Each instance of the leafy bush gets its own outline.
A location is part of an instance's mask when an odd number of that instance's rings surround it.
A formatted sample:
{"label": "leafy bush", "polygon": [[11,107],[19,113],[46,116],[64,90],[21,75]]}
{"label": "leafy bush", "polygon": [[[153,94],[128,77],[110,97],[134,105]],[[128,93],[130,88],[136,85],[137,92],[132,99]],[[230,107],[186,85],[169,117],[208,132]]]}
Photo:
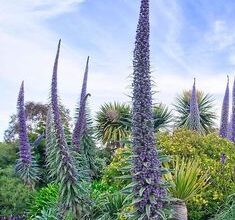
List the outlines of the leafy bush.
{"label": "leafy bush", "polygon": [[215,217],[212,219],[210,220],[228,220],[235,219],[235,194],[231,195],[230,195],[227,200],[226,203]]}
{"label": "leafy bush", "polygon": [[102,194],[106,192],[107,193],[115,193],[113,192],[118,191],[118,188],[112,185],[110,185],[107,183],[101,180],[99,181],[93,181],[93,183],[91,185],[92,192],[91,194],[92,198],[96,199],[97,198]]}
{"label": "leafy bush", "polygon": [[5,168],[5,167],[15,163],[17,156],[17,148],[14,144],[6,143],[0,143],[0,168]]}
{"label": "leafy bush", "polygon": [[104,193],[97,197],[96,204],[94,210],[94,219],[101,220],[120,219],[122,211],[125,206],[129,204],[127,200],[125,195],[117,191],[113,193]]}
{"label": "leafy bush", "polygon": [[127,155],[131,153],[130,149],[126,147],[127,148],[121,148],[117,149],[113,158],[112,162],[108,165],[104,171],[102,179],[103,182],[113,187],[118,189],[122,189],[123,187],[129,183],[129,181],[118,177],[125,175],[124,170],[123,172],[121,168],[128,166]]}
{"label": "leafy bush", "polygon": [[42,188],[38,191],[35,194],[31,205],[29,208],[29,213],[30,219],[34,219],[35,217],[39,215],[40,217],[45,211],[45,213],[49,212],[48,215],[52,212],[48,210],[52,209],[51,210],[56,207],[58,201],[59,191],[59,186],[55,184],[50,184],[47,186]]}
{"label": "leafy bush", "polygon": [[[173,155],[188,158],[197,158],[201,164],[202,170],[210,172],[210,184],[205,191],[197,195],[188,202],[189,214],[190,219],[207,219],[213,215],[216,211],[224,202],[227,196],[231,194],[235,191],[234,173],[235,157],[234,151],[235,149],[235,145],[225,139],[221,138],[216,134],[212,133],[205,136],[186,130],[176,130],[173,134],[161,133],[158,138],[159,145],[165,154],[175,156]],[[225,156],[225,161],[221,161],[223,153]]]}
{"label": "leafy bush", "polygon": [[49,208],[50,209],[45,209],[41,210],[40,214],[35,217],[36,220],[56,220],[58,219],[57,214],[58,209],[57,211],[57,209]]}
{"label": "leafy bush", "polygon": [[0,167],[0,216],[10,216],[11,214],[15,216],[16,215],[22,215],[27,209],[31,201],[31,197],[32,193],[30,189],[21,182],[21,180],[14,175],[13,167],[10,166],[2,170]]}

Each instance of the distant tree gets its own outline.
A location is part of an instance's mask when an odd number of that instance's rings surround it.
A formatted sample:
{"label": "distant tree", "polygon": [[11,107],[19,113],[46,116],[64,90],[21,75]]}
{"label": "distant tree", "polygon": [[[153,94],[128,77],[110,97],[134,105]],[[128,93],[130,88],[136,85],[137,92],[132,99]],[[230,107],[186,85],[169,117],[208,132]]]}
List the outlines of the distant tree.
{"label": "distant tree", "polygon": [[[127,104],[119,103],[116,102],[112,103],[106,103],[102,105],[99,111],[96,116],[96,132],[99,140],[101,140],[103,144],[107,146],[108,148],[115,149],[123,146],[123,141],[129,139],[130,135],[131,127],[131,107]],[[154,131],[157,132],[161,129],[166,129],[172,120],[172,116],[171,112],[166,105],[161,103],[157,104],[153,107]]]}
{"label": "distant tree", "polygon": [[172,121],[173,117],[171,112],[167,106],[161,103],[156,105],[153,108],[153,113],[154,125],[154,129],[155,133],[162,129],[167,129],[169,125]]}
{"label": "distant tree", "polygon": [[124,145],[123,144],[122,141],[127,139],[129,137],[130,133],[130,119],[131,121],[130,113],[131,115],[130,107],[129,105],[123,104],[116,102],[112,103],[106,103],[102,105],[99,111],[96,116],[96,131],[98,139],[106,146],[111,149],[115,150],[115,149],[120,147]]}
{"label": "distant tree", "polygon": [[[26,121],[28,134],[33,137],[35,137],[33,139],[37,138],[37,136],[43,134],[45,131],[47,114],[48,110],[48,105],[46,104],[38,103],[31,101],[27,102],[26,101],[25,107]],[[14,114],[10,116],[10,121],[7,129],[4,133],[4,140],[7,142],[14,142],[18,137],[19,126],[17,121],[17,117],[16,114]],[[65,107],[61,105],[61,109],[64,123],[68,126],[65,127],[70,127],[69,124],[71,120],[70,116],[69,115],[69,110],[65,108]]]}
{"label": "distant tree", "polygon": [[[214,129],[216,116],[214,109],[213,111],[214,103],[214,98],[209,94],[205,94],[205,93],[201,91],[197,91],[197,99],[200,117],[200,127],[203,133],[207,133]],[[189,128],[189,124],[190,106],[190,102],[192,91],[183,91],[183,93],[177,96],[176,101],[174,105],[176,112],[178,113],[176,117],[176,124],[175,122],[176,127],[180,128],[185,127],[185,128]]]}

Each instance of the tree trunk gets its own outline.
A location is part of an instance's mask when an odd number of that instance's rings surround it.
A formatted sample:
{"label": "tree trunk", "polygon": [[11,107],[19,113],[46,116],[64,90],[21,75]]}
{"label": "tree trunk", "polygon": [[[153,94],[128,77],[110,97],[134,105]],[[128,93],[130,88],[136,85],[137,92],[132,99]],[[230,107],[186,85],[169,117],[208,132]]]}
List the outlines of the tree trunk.
{"label": "tree trunk", "polygon": [[188,220],[188,216],[187,209],[186,205],[184,201],[179,201],[181,200],[174,202],[172,204],[173,212],[173,216],[172,220]]}

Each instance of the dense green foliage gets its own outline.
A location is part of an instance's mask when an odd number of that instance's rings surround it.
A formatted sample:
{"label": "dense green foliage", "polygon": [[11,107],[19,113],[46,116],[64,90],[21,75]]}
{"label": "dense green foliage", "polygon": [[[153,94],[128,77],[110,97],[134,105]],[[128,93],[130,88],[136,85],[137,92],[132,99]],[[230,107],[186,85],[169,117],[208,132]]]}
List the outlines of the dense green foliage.
{"label": "dense green foliage", "polygon": [[198,160],[194,159],[195,160],[189,159],[187,160],[183,158],[176,157],[173,162],[173,166],[172,167],[173,171],[168,173],[165,175],[165,179],[173,186],[168,188],[171,194],[172,194],[174,198],[179,199],[183,201],[187,201],[192,198],[199,193],[206,187],[209,180],[209,176],[207,172],[203,172],[201,168]]}
{"label": "dense green foliage", "polygon": [[12,164],[15,164],[15,162],[17,158],[17,149],[16,144],[10,144],[4,143],[0,143],[0,168],[6,168],[4,167],[8,166]]}
{"label": "dense green foliage", "polygon": [[214,218],[210,220],[228,220],[235,219],[235,194],[233,194],[229,196],[225,204],[219,211],[218,214],[216,214]]}
{"label": "dense green foliage", "polygon": [[[234,144],[220,137],[216,134],[212,133],[205,136],[199,135],[198,133],[185,130],[178,130],[171,134],[166,133],[158,135],[158,141],[161,148],[167,155],[178,156],[188,158],[197,158],[201,164],[202,170],[206,171],[210,176],[210,183],[206,190],[198,194],[188,201],[189,215],[191,219],[206,219],[212,216],[224,202],[229,195],[235,192],[234,172],[235,156],[234,152],[235,148]],[[224,164],[222,163],[221,158],[223,153],[227,156]]]}
{"label": "dense green foliage", "polygon": [[34,197],[29,209],[29,215],[30,219],[34,219],[37,216],[44,210],[55,209],[57,205],[58,201],[59,192],[59,188],[58,185],[54,184],[50,184],[47,186],[42,188],[35,193]]}
{"label": "dense green foliage", "polygon": [[0,215],[4,216],[17,215],[23,215],[28,208],[30,203],[32,199],[32,193],[30,189],[22,183],[22,182],[19,178],[14,175],[13,167],[11,166],[4,168],[5,169],[0,168]]}

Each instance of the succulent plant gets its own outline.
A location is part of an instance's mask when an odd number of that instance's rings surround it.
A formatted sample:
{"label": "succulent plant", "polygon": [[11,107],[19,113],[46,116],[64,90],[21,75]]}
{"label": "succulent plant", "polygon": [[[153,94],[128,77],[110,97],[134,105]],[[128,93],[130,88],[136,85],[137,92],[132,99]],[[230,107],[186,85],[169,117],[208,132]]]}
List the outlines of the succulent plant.
{"label": "succulent plant", "polygon": [[229,121],[229,78],[227,75],[227,84],[224,97],[222,106],[221,117],[220,129],[219,133],[221,137],[227,138],[228,136],[229,124],[228,119]]}
{"label": "succulent plant", "polygon": [[87,91],[87,86],[88,72],[89,58],[88,56],[87,61],[84,75],[82,88],[80,100],[80,103],[78,111],[78,116],[76,121],[75,126],[73,133],[72,141],[74,146],[79,153],[80,147],[80,142],[84,132],[86,125],[86,107]]}
{"label": "succulent plant", "polygon": [[150,51],[149,38],[150,34],[149,11],[149,0],[142,0],[141,3],[140,12],[135,44],[133,65],[134,69],[133,78],[133,97],[132,103],[133,107],[132,122],[132,132],[134,157],[133,158],[133,168],[132,172],[134,184],[134,194],[135,198],[134,202],[136,210],[136,218],[145,220],[152,219],[159,219],[164,206],[164,201],[167,195],[166,190],[163,184],[161,169],[161,163],[158,157],[155,140],[153,119],[152,104],[151,78],[150,73]]}
{"label": "succulent plant", "polygon": [[197,97],[196,87],[195,85],[196,81],[194,78],[194,82],[191,96],[190,102],[190,106],[189,121],[189,129],[195,131],[200,131],[200,116],[198,104]]}
{"label": "succulent plant", "polygon": [[26,121],[25,111],[24,100],[24,82],[22,82],[21,87],[19,92],[17,108],[18,110],[18,114],[19,134],[19,153],[20,157],[17,161],[16,168],[16,172],[24,182],[26,184],[32,187],[33,188],[35,184],[39,179],[39,170],[37,165],[32,154],[32,150],[29,142],[27,134]]}
{"label": "succulent plant", "polygon": [[54,65],[53,72],[51,90],[51,104],[53,129],[55,134],[56,144],[54,145],[56,154],[56,161],[55,159],[56,167],[56,180],[60,185],[60,193],[61,213],[64,217],[70,211],[73,215],[74,219],[85,219],[89,213],[88,209],[89,209],[88,203],[89,203],[84,185],[80,177],[78,169],[72,153],[66,141],[59,108],[57,90],[57,75],[58,63],[60,48],[61,41],[59,41],[57,52]]}

